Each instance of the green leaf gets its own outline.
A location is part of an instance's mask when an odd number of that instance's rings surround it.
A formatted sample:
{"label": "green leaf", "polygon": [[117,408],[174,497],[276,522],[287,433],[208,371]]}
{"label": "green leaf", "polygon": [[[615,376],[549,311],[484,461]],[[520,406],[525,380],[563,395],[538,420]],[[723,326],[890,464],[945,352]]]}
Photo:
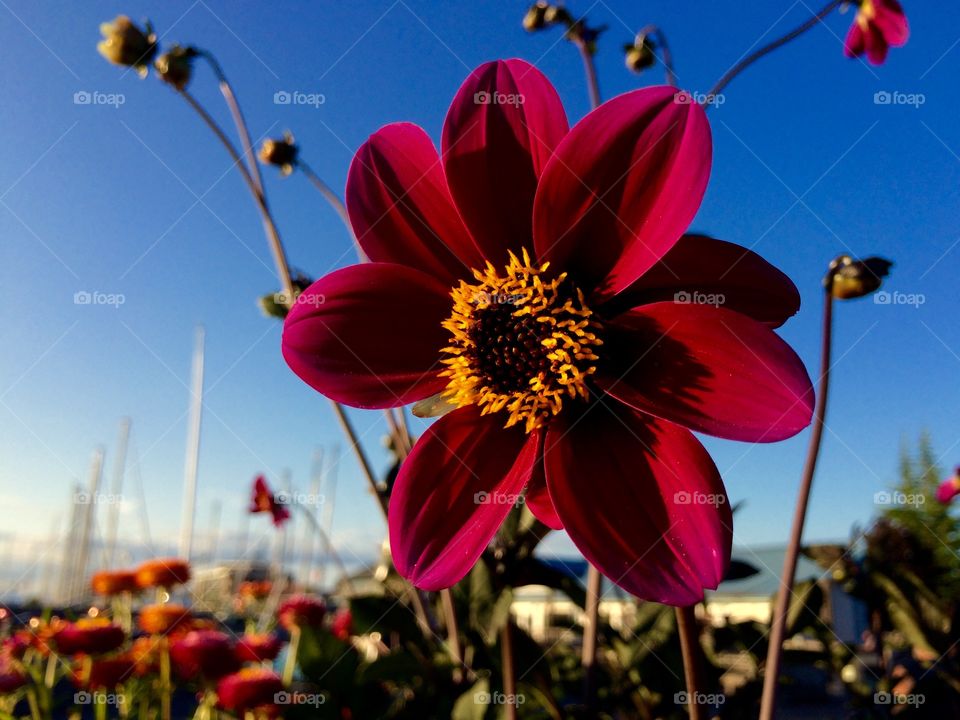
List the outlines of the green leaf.
{"label": "green leaf", "polygon": [[[489,701],[489,682],[487,678],[480,678],[471,688],[457,699],[451,715],[451,720],[485,720],[491,708]],[[482,702],[485,696],[489,702]]]}

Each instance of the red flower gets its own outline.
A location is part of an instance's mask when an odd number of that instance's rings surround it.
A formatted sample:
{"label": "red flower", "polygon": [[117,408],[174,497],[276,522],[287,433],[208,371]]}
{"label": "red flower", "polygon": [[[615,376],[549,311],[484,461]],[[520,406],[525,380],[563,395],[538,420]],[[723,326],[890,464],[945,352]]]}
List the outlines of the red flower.
{"label": "red flower", "polygon": [[208,631],[191,631],[173,643],[170,648],[170,656],[174,666],[180,676],[189,679],[201,675],[206,679],[215,680],[238,670],[240,663],[235,653],[233,640],[223,632]]}
{"label": "red flower", "polygon": [[107,690],[112,689],[119,685],[132,675],[134,670],[134,663],[127,656],[117,656],[119,657],[93,660],[89,667],[89,675],[84,674],[83,663],[80,664],[80,668],[73,676],[74,684],[78,687],[90,690]]}
{"label": "red flower", "polygon": [[253,514],[266,512],[271,514],[274,526],[279,527],[290,518],[290,513],[283,505],[279,503],[267,484],[265,477],[261,475],[256,477],[254,484],[251,502],[248,511]]}
{"label": "red flower", "polygon": [[249,634],[242,637],[238,642],[235,649],[238,659],[242,662],[261,662],[275,659],[278,655],[283,646],[283,642],[274,634]]}
{"label": "red flower", "polygon": [[64,626],[53,635],[59,653],[64,655],[87,654],[101,654],[117,649],[125,642],[125,633],[121,627],[101,618],[95,619],[85,618]]}
{"label": "red flower", "polygon": [[588,115],[569,131],[558,93],[539,71],[521,60],[483,64],[462,85],[445,120],[441,159],[424,130],[406,123],[385,126],[360,148],[350,168],[346,193],[351,222],[371,263],[340,269],[305,290],[285,321],[282,352],[290,367],[311,386],[339,402],[363,408],[395,407],[442,393],[457,409],[443,416],[420,438],[396,480],[388,511],[391,549],[398,572],[429,591],[452,585],[468,573],[522,492],[532,512],[552,528],[564,528],[585,557],[619,585],[643,599],[691,605],[720,582],[728,565],[732,538],[730,506],[718,470],[691,430],[744,441],[767,442],[791,437],[809,424],[814,400],[809,378],[798,356],[772,331],[798,310],[800,297],[789,279],[748,249],[686,232],[705,192],[711,163],[711,136],[704,110],[673,87],[644,88],[615,97]]}
{"label": "red flower", "polygon": [[936,496],[938,501],[943,504],[948,504],[958,495],[960,495],[960,467],[958,467],[955,472],[954,476],[944,481],[938,488]]}
{"label": "red flower", "polygon": [[145,632],[151,634],[165,634],[191,619],[191,611],[184,606],[175,604],[159,604],[141,607],[138,618],[138,626]]}
{"label": "red flower", "polygon": [[0,695],[11,693],[17,690],[27,684],[28,680],[26,676],[18,670],[10,669],[0,670]]}
{"label": "red flower", "polygon": [[336,612],[332,620],[330,629],[332,634],[339,639],[343,641],[347,641],[353,633],[352,613],[348,608],[342,608]]}
{"label": "red flower", "polygon": [[845,42],[845,55],[851,58],[859,57],[866,53],[871,64],[880,65],[885,61],[889,48],[904,46],[909,37],[909,25],[905,14],[898,0],[862,0]]}
{"label": "red flower", "polygon": [[175,558],[163,558],[144,562],[136,571],[136,581],[140,588],[162,587],[169,589],[175,585],[188,583],[190,576],[190,566],[186,561]]}
{"label": "red flower", "polygon": [[218,703],[222,707],[242,715],[245,712],[256,708],[275,709],[274,702],[277,694],[283,692],[283,685],[281,679],[277,674],[267,670],[256,668],[248,668],[223,678],[217,686]]}
{"label": "red flower", "polygon": [[326,605],[322,600],[308,595],[295,595],[282,602],[277,611],[278,621],[281,626],[288,630],[294,627],[319,627],[323,622],[326,612]]}

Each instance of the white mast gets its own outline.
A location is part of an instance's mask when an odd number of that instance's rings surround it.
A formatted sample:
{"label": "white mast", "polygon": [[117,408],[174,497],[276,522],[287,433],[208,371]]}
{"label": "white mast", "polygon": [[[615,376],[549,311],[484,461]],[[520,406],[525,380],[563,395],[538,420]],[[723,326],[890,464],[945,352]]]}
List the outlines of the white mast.
{"label": "white mast", "polygon": [[202,412],[204,367],[204,330],[202,326],[196,328],[192,370],[191,402],[184,473],[184,488],[179,556],[189,562],[192,550],[196,496]]}
{"label": "white mast", "polygon": [[107,530],[106,569],[113,569],[115,561],[115,554],[124,477],[126,464],[128,443],[131,424],[130,418],[124,417],[120,422],[117,452],[114,462],[111,492],[111,503],[108,507]]}
{"label": "white mast", "polygon": [[98,503],[104,456],[103,448],[97,448],[93,454],[90,471],[89,489],[87,494],[77,499],[85,504],[80,540],[78,547],[78,558],[71,584],[69,601],[74,601],[81,598],[85,591],[86,574],[96,510]]}

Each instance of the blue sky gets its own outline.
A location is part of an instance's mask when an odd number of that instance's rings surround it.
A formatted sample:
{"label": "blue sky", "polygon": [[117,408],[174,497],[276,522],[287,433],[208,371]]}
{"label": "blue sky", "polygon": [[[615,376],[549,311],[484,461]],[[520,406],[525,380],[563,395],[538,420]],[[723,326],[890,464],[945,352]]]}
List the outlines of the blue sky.
{"label": "blue sky", "polygon": [[[110,66],[95,53],[99,23],[122,12],[152,19],[164,41],[196,44],[215,53],[236,85],[255,137],[294,131],[305,158],[334,188],[342,189],[352,152],[380,125],[397,120],[417,121],[437,140],[450,99],[471,68],[493,58],[519,56],[533,62],[556,84],[572,121],[589,109],[578,57],[557,31],[528,35],[520,26],[524,2],[454,3],[423,0],[291,3],[189,1],[48,3],[7,0],[0,4],[0,41],[6,50],[0,176],[0,447],[1,554],[23,556],[67,513],[72,480],[85,477],[92,448],[105,444],[110,467],[119,418],[130,415],[153,538],[174,539],[178,528],[193,327],[203,322],[207,333],[207,397],[200,469],[200,526],[214,498],[223,502],[223,530],[241,528],[248,484],[255,473],[290,474],[295,487],[307,486],[313,449],[340,441],[328,404],[289,372],[279,354],[280,325],[260,315],[254,300],[277,285],[257,215],[227,157],[181,100],[156,81]],[[853,14],[838,15],[738,78],[711,114],[715,149],[712,179],[694,228],[754,248],[794,279],[804,296],[801,312],[782,331],[815,373],[820,319],[819,281],[829,260],[840,252],[886,255],[897,263],[887,289],[924,297],[920,306],[850,302],[837,308],[833,401],[808,526],[810,539],[842,538],[877,511],[872,495],[895,480],[899,445],[928,428],[946,467],[960,458],[960,329],[955,316],[960,230],[957,223],[960,188],[959,7],[908,2],[913,38],[878,69],[842,57],[842,40]],[[662,78],[652,71],[638,79],[623,68],[620,47],[642,25],[654,21],[668,33],[681,87],[702,91],[749,49],[807,19],[815,7],[802,2],[697,3],[695,12],[674,2],[582,2],[570,9],[608,27],[597,59],[604,98]],[[775,446],[755,446],[707,440],[734,500],[748,500],[736,521],[737,543],[772,543],[785,538],[807,435]],[[335,215],[303,178],[266,173],[268,188],[293,265],[316,277],[352,260],[349,238]],[[335,528],[337,542],[363,558],[375,554],[385,528],[351,458],[340,467]],[[225,125],[230,123],[212,79],[201,70],[192,89]],[[382,468],[380,415],[357,412],[352,415]],[[273,95],[280,90],[323,94],[318,107],[273,104]],[[75,304],[73,296],[81,291],[123,294],[120,307]],[[122,105],[74,104],[76,92],[122,93]],[[876,104],[877,92],[923,94],[922,106]],[[139,508],[123,514],[121,533],[137,538]],[[556,552],[571,548],[559,535],[549,543]],[[257,517],[250,528],[268,532]]]}

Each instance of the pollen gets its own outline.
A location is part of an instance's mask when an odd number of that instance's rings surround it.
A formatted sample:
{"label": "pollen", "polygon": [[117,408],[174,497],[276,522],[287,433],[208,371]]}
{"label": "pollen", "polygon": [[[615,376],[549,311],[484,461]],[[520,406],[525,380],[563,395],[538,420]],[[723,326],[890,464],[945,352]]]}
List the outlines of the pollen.
{"label": "pollen", "polygon": [[549,263],[534,265],[527,251],[523,250],[521,259],[511,252],[509,262],[502,272],[488,262],[484,270],[473,270],[474,283],[463,281],[451,291],[454,311],[442,326],[452,334],[450,344],[443,349],[445,369],[441,374],[450,379],[443,396],[455,406],[477,405],[483,414],[502,412],[507,413],[506,428],[522,423],[527,433],[543,426],[547,420],[561,411],[564,401],[587,400],[589,396],[588,378],[595,373],[598,359],[597,350],[603,343],[598,334],[600,326],[584,299],[583,293],[570,282],[566,273],[549,274]]}

